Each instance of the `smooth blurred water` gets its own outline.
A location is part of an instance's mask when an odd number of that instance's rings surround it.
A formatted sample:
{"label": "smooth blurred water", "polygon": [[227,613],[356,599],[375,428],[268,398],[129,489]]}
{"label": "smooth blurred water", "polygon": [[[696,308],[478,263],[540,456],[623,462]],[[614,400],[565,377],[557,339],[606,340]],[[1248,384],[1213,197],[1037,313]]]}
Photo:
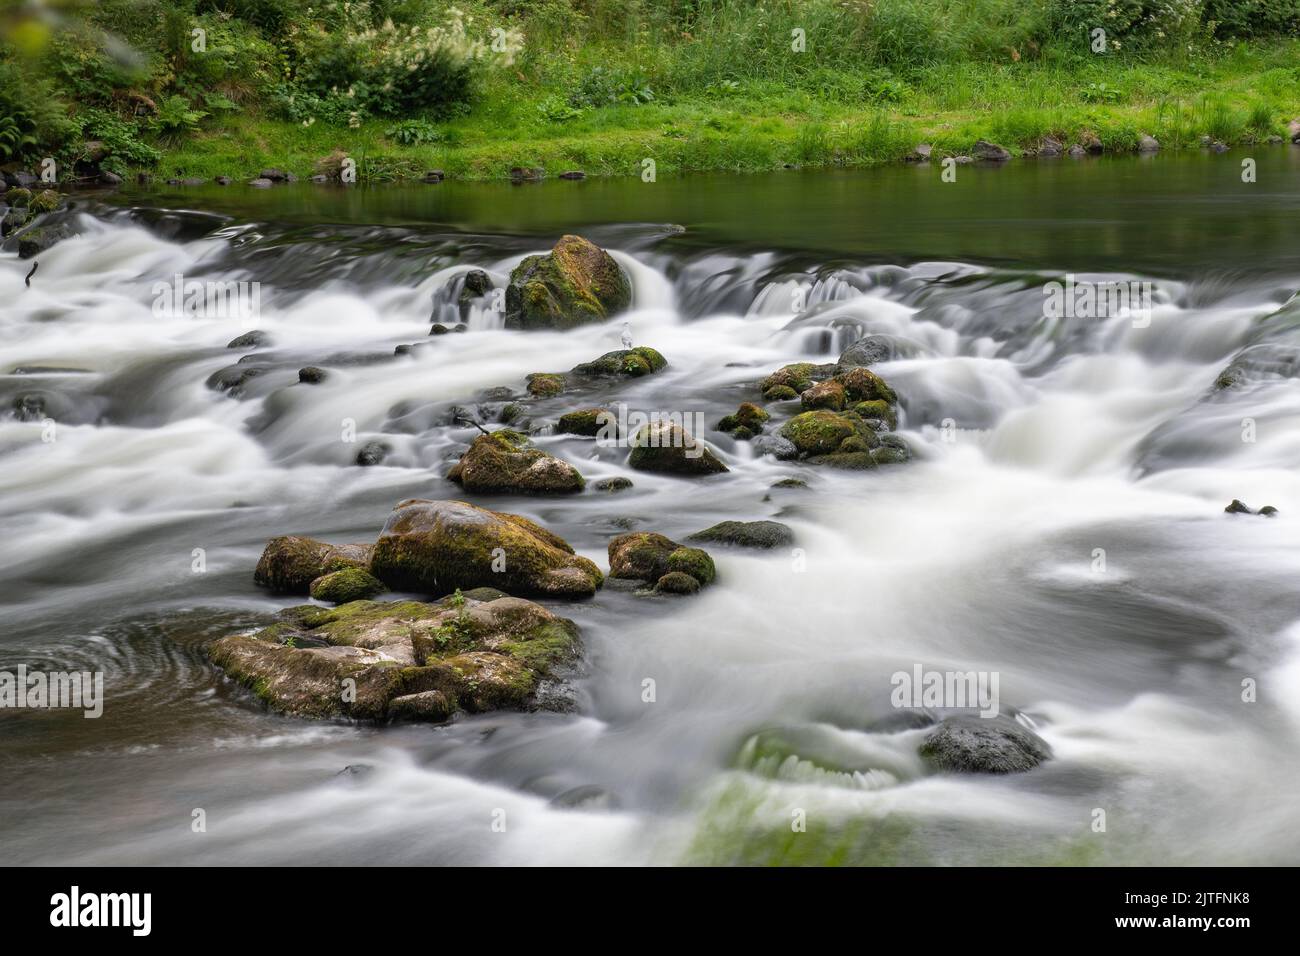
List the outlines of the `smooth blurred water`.
{"label": "smooth blurred water", "polygon": [[[104,671],[105,715],[0,711],[0,858],[7,862],[165,863],[1294,863],[1300,860],[1299,633],[1300,385],[1290,374],[1300,311],[1300,149],[1260,150],[1258,184],[1240,184],[1237,154],[962,168],[952,185],[925,168],[664,180],[369,189],[209,189],[90,200],[80,235],[46,252],[28,289],[28,264],[0,255],[0,599],[5,603],[0,665]],[[204,663],[197,646],[291,604],[254,588],[251,569],[270,535],[299,532],[339,542],[372,540],[397,500],[468,496],[441,476],[477,430],[450,422],[486,388],[522,390],[526,373],[564,370],[618,346],[622,320],[562,333],[505,332],[494,315],[475,313],[468,333],[428,337],[431,303],[469,268],[485,268],[500,284],[523,255],[544,250],[561,232],[579,232],[613,249],[634,280],[633,337],[666,355],[670,368],[607,393],[568,394],[530,406],[536,425],[596,399],[717,418],[757,395],[752,383],[788,361],[831,361],[860,334],[889,335],[899,357],[875,367],[899,391],[911,464],[857,474],[765,459],[716,430],[704,436],[732,471],[702,482],[628,472],[625,450],[543,432],[536,441],[591,479],[631,473],[636,487],[618,495],[470,500],[536,518],[604,567],[607,538],[632,526],[680,538],[719,520],[777,518],[796,530],[798,553],[713,550],[720,581],[692,600],[650,599],[614,589],[559,610],[580,624],[587,658],[577,714],[486,715],[439,728],[319,724],[272,716]],[[1034,773],[1006,778],[932,775],[915,756],[921,732],[892,721],[890,674],[918,663],[932,669],[999,671],[1003,705],[1025,712],[1056,754]],[[260,281],[265,370],[235,399],[204,383],[246,353],[223,347],[247,322],[154,315],[152,286],[175,275]],[[1129,318],[1045,320],[1042,284],[1065,275],[1154,282],[1156,306],[1147,328]],[[800,758],[779,766],[749,762],[745,743],[761,732],[788,740]],[[38,393],[58,426],[55,442],[11,413],[17,398]],[[1251,372],[1242,388],[1213,392],[1217,375],[1245,349]],[[1281,509],[1275,519],[1223,514],[1232,497]],[[351,463],[369,439],[392,448],[381,467]],[[313,363],[330,369],[321,385],[297,384],[297,369]],[[776,480],[797,475],[809,491],[769,491]],[[808,833],[791,836],[792,811],[807,813]],[[193,809],[207,812],[207,833],[191,832]],[[207,573],[192,572],[193,549],[205,550]],[[1258,682],[1258,701],[1242,702],[1246,678]],[[826,773],[846,761],[870,773]]]}

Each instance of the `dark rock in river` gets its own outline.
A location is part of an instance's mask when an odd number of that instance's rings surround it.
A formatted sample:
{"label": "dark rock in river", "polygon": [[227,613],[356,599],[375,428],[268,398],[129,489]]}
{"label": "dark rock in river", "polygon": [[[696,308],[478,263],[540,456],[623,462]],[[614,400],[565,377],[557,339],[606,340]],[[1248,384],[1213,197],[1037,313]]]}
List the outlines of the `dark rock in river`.
{"label": "dark rock in river", "polygon": [[390,446],[386,443],[381,441],[371,441],[363,445],[359,450],[355,459],[355,464],[363,466],[373,466],[381,464],[391,450]]}
{"label": "dark rock in river", "polygon": [[[701,586],[712,583],[717,575],[711,556],[702,549],[684,546],[658,533],[646,532],[632,532],[614,537],[607,543],[611,578],[634,580],[648,582],[660,582],[666,576],[675,572],[690,576]],[[665,590],[673,590],[677,581],[668,581]],[[686,593],[679,588],[675,593]]]}
{"label": "dark rock in river", "polygon": [[328,373],[325,369],[314,366],[310,366],[300,369],[298,375],[300,383],[307,384],[317,384],[325,381],[328,377]]}
{"label": "dark rock in river", "polygon": [[572,411],[561,416],[555,429],[559,433],[591,437],[599,435],[604,430],[610,438],[616,438],[617,416],[607,408],[592,407]]}
{"label": "dark rock in river", "polygon": [[926,736],[920,748],[920,754],[940,770],[949,772],[1002,774],[1028,771],[1051,757],[1051,749],[1040,737],[1011,719],[1001,716],[990,718],[961,716],[946,719]]}
{"label": "dark rock in river", "polygon": [[729,433],[741,440],[748,440],[761,431],[765,423],[770,420],[770,414],[764,409],[752,403],[746,402],[740,405],[735,413],[723,417],[717,424],[718,430]]}
{"label": "dark rock in river", "polygon": [[978,160],[988,162],[1004,162],[1012,158],[1010,152],[1001,146],[984,140],[978,140],[973,148],[971,153],[972,157]]}
{"label": "dark rock in river", "polygon": [[793,544],[794,538],[793,531],[785,524],[769,520],[762,520],[746,522],[730,520],[719,523],[707,529],[689,535],[687,540],[751,548],[768,549],[787,546]]}
{"label": "dark rock in river", "polygon": [[1233,499],[1231,503],[1223,510],[1230,514],[1246,514],[1270,517],[1276,516],[1279,512],[1274,506],[1268,505],[1261,508],[1257,512],[1238,499]]}
{"label": "dark rock in river", "polygon": [[260,330],[252,330],[232,339],[225,348],[257,348],[272,345],[271,340],[268,334]]}
{"label": "dark rock in river", "polygon": [[598,491],[602,491],[613,493],[633,487],[633,483],[630,479],[620,476],[610,478],[601,479],[593,483],[593,488]]}
{"label": "dark rock in river", "polygon": [[605,320],[631,304],[631,284],[623,270],[608,253],[581,237],[566,235],[559,240],[550,254],[529,256],[512,272],[506,292],[506,327],[519,329],[556,328],[562,329]]}
{"label": "dark rock in river", "polygon": [[725,472],[729,470],[702,441],[695,438],[681,426],[668,421],[655,421],[642,426],[630,440],[631,452],[628,463],[633,469],[687,476],[699,476]]}

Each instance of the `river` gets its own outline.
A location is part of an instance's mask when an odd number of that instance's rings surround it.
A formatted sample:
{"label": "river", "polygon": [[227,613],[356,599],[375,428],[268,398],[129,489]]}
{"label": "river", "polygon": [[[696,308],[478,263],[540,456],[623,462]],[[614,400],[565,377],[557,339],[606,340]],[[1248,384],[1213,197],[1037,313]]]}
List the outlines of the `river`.
{"label": "river", "polygon": [[[1300,545],[1300,148],[1260,147],[1256,182],[1241,182],[1241,152],[961,167],[953,184],[928,167],[668,179],[396,187],[159,188],[79,197],[79,234],[44,253],[28,288],[29,263],[0,254],[0,667],[104,672],[103,717],[58,710],[0,711],[0,859],[9,864],[670,864],[691,863],[1004,864],[1300,864]],[[608,537],[632,527],[681,538],[721,520],[779,519],[795,531],[797,550],[712,550],[720,579],[694,598],[664,599],[606,587],[591,601],[547,604],[580,624],[585,655],[575,712],[465,716],[445,726],[320,723],[272,715],[208,664],[197,648],[298,602],[256,589],[251,571],[270,536],[295,532],[338,542],[372,541],[399,499],[468,497],[442,475],[476,432],[451,418],[486,388],[522,389],[528,372],[564,370],[619,346],[622,320],[563,332],[505,331],[497,314],[474,311],[466,333],[429,337],[430,321],[451,281],[476,267],[502,285],[522,256],[547,250],[562,233],[578,233],[613,251],[633,281],[632,336],[667,356],[668,369],[618,389],[632,407],[700,412],[710,424],[757,394],[753,383],[787,362],[831,362],[860,335],[884,336],[892,355],[872,368],[897,389],[910,462],[864,473],[778,460],[711,428],[703,435],[731,472],[703,481],[627,471],[625,449],[542,431],[535,440],[594,479],[632,473],[632,490],[559,499],[500,496],[470,501],[535,518],[605,569]],[[929,773],[915,753],[923,729],[896,720],[890,675],[916,667],[998,673],[1001,699],[1049,743],[1053,758],[1029,773],[1000,776]],[[184,279],[258,282],[267,369],[235,397],[206,384],[245,353],[225,348],[249,323],[157,311],[157,286]],[[1047,317],[1043,284],[1067,279],[1147,288],[1150,313]],[[350,419],[359,439],[390,446],[382,464],[361,468],[339,427]],[[542,427],[573,405],[565,396],[532,402],[529,416]],[[1223,513],[1232,498],[1279,509],[1275,518]],[[326,367],[324,383],[298,385],[298,368]],[[768,744],[794,755],[775,764],[751,756]],[[1234,359],[1242,373],[1234,388],[1214,388]],[[791,476],[808,489],[772,490]]]}

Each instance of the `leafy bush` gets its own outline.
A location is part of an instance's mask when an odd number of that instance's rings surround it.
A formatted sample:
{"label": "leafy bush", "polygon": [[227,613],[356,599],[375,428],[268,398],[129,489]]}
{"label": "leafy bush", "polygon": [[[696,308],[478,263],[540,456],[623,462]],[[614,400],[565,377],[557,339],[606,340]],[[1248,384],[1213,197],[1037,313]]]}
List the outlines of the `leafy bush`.
{"label": "leafy bush", "polygon": [[507,30],[497,37],[499,49],[469,35],[468,20],[456,10],[449,10],[447,18],[432,26],[398,26],[387,17],[376,25],[377,12],[367,0],[327,3],[321,20],[297,36],[295,87],[324,101],[342,92],[356,101],[356,112],[385,116],[402,116],[412,114],[449,115],[463,109],[471,97],[477,65],[489,60],[502,66],[509,65],[522,47],[522,35]]}
{"label": "leafy bush", "polygon": [[82,110],[77,117],[81,137],[86,139],[102,141],[108,157],[116,162],[104,162],[104,167],[119,171],[128,166],[154,166],[162,159],[158,150],[140,140],[138,127],[134,122],[123,118],[108,110],[92,107]]}
{"label": "leafy bush", "polygon": [[160,102],[157,114],[152,118],[151,126],[161,139],[168,142],[174,142],[195,131],[201,119],[209,114],[205,111],[192,109],[190,101],[183,96],[173,95]]}
{"label": "leafy bush", "polygon": [[1300,0],[1206,0],[1204,9],[1203,18],[1207,24],[1215,24],[1215,35],[1230,37],[1253,37],[1274,34],[1300,34]]}
{"label": "leafy bush", "polygon": [[645,74],[639,69],[608,68],[598,66],[591,69],[570,97],[570,103],[576,107],[598,107],[623,104],[637,105],[653,102],[655,95]]}
{"label": "leafy bush", "polygon": [[439,142],[445,138],[439,129],[431,123],[416,119],[410,119],[401,121],[385,129],[385,136],[402,145],[418,145]]}
{"label": "leafy bush", "polygon": [[1203,0],[1055,0],[1054,14],[1057,24],[1079,43],[1079,50],[1087,49],[1092,29],[1101,28],[1105,30],[1108,49],[1117,50],[1127,46],[1135,48],[1155,48],[1185,44],[1199,33]]}

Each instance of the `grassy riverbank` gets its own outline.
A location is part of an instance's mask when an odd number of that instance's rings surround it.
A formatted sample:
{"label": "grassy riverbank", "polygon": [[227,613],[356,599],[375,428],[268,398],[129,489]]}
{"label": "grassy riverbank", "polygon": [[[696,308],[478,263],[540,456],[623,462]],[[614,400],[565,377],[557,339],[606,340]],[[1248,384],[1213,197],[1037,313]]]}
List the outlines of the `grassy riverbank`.
{"label": "grassy riverbank", "polygon": [[[24,104],[9,75],[9,96],[31,115],[28,158],[46,150],[85,167],[87,141],[103,152],[103,166],[124,175],[247,179],[271,165],[305,177],[351,157],[363,182],[410,179],[436,168],[455,178],[502,179],[512,167],[541,167],[550,175],[577,168],[591,175],[637,175],[651,159],[658,175],[701,170],[756,171],[790,166],[865,165],[900,160],[920,142],[933,143],[937,155],[960,154],[984,138],[1021,153],[1050,136],[1067,145],[1095,135],[1108,151],[1134,150],[1141,134],[1154,135],[1165,149],[1198,147],[1205,136],[1234,147],[1289,136],[1288,123],[1300,114],[1300,47],[1287,18],[1300,13],[1294,0],[1243,0],[1144,6],[1183,12],[1132,14],[1138,0],[1054,0],[1031,11],[1006,0],[877,0],[867,3],[700,0],[655,5],[584,0],[478,2],[452,9],[433,0],[375,0],[298,15],[275,0],[105,0],[76,31],[53,32],[31,47],[26,76],[68,113],[53,119]],[[119,37],[139,53],[130,69],[109,60],[103,36]],[[1087,24],[1097,21],[1108,27],[1105,50],[1096,50]],[[194,28],[203,30],[204,51],[188,49]]]}

